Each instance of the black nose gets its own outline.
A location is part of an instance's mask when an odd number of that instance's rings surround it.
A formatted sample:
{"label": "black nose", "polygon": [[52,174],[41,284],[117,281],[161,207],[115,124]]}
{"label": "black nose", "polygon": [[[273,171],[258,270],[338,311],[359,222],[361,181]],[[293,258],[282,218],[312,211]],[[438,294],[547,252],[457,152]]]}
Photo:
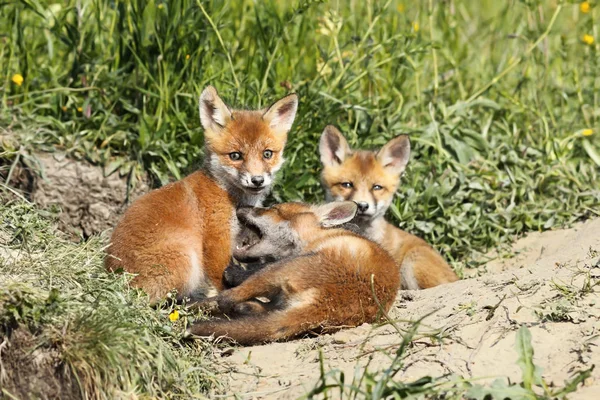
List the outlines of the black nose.
{"label": "black nose", "polygon": [[366,202],[357,202],[358,209],[360,212],[364,212],[369,208],[369,204]]}
{"label": "black nose", "polygon": [[252,176],[251,178],[251,182],[256,186],[258,187],[262,185],[264,182],[264,177],[262,176]]}

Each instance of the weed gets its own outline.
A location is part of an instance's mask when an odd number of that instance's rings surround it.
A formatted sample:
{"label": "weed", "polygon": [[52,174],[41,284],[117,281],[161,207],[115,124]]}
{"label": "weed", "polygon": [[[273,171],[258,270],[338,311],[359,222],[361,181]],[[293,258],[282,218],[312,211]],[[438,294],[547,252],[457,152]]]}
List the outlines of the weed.
{"label": "weed", "polygon": [[574,392],[581,383],[590,376],[594,366],[584,370],[576,371],[563,387],[550,387],[542,378],[540,369],[533,361],[534,352],[531,342],[531,333],[525,325],[521,326],[516,335],[515,348],[519,357],[517,362],[522,372],[521,382],[515,383],[499,378],[488,385],[477,383],[477,379],[465,379],[455,376],[446,376],[435,378],[426,376],[412,382],[407,383],[393,377],[404,367],[403,361],[420,323],[418,320],[404,337],[389,367],[383,371],[371,372],[368,366],[357,369],[355,374],[348,382],[344,373],[336,370],[325,372],[322,354],[320,359],[321,377],[313,389],[304,398],[332,398],[348,399],[365,398],[376,399],[421,397],[426,398],[460,399],[465,398],[480,400],[489,399],[546,399],[563,398],[566,394]]}
{"label": "weed", "polygon": [[[76,245],[59,238],[51,227],[52,216],[45,216],[30,204],[10,201],[0,206],[0,342],[5,344],[5,349],[0,351],[0,394],[21,398],[50,396],[60,398],[113,398],[134,395],[156,397],[192,397],[218,386],[210,367],[203,361],[210,350],[200,343],[183,346],[180,341],[185,328],[185,319],[194,317],[181,308],[178,321],[173,321],[170,307],[155,309],[149,308],[147,297],[138,291],[128,288],[129,277],[107,273],[102,265],[103,249],[98,238]],[[44,369],[44,359],[50,360],[48,369]]]}

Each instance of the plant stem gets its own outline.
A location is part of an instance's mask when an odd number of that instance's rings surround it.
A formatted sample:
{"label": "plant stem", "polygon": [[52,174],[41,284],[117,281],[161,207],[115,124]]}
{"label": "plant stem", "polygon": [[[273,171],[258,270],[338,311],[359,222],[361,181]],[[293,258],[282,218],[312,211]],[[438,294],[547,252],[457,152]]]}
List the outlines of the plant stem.
{"label": "plant stem", "polygon": [[513,69],[522,62],[524,58],[530,54],[544,38],[546,38],[551,30],[563,6],[563,5],[559,3],[546,29],[538,39],[526,50],[524,54],[515,61],[508,66],[500,73],[496,76],[489,82],[469,97],[466,102],[468,103],[474,100],[482,94],[499,81]]}
{"label": "plant stem", "polygon": [[222,38],[218,29],[214,23],[212,19],[208,14],[204,8],[200,0],[196,1],[202,12],[207,19],[209,23],[213,29],[216,35],[221,46],[227,57],[230,67],[235,83],[237,89],[239,89],[240,85],[239,81],[236,75],[232,60],[228,50],[225,46]]}

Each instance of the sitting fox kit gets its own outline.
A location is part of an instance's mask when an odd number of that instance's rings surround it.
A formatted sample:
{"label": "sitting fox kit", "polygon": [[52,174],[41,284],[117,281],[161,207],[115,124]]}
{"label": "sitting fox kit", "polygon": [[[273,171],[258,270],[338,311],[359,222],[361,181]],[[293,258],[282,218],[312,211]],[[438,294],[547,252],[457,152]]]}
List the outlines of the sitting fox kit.
{"label": "sitting fox kit", "polygon": [[339,130],[333,126],[327,126],[321,136],[319,150],[323,166],[322,181],[329,201],[351,200],[358,204],[358,214],[354,221],[366,237],[382,245],[395,259],[400,269],[402,289],[423,289],[455,281],[459,278],[440,255],[422,239],[398,229],[386,221],[384,216],[392,201],[399,184],[401,174],[404,172],[410,156],[410,142],[407,135],[401,135],[391,140],[377,152],[361,150],[352,150]]}
{"label": "sitting fox kit", "polygon": [[203,297],[210,289],[223,290],[223,273],[231,258],[231,238],[236,232],[235,208],[241,205],[259,205],[270,190],[274,175],[283,164],[283,150],[296,113],[298,100],[295,94],[282,98],[267,109],[258,111],[231,110],[218,95],[216,90],[209,86],[201,94],[199,103],[201,123],[205,133],[206,160],[204,168],[179,181],[155,190],[141,197],[130,206],[115,229],[105,262],[107,268],[114,271],[121,269],[137,275],[132,283],[146,291],[154,303],[175,288],[180,296]]}
{"label": "sitting fox kit", "polygon": [[[395,262],[379,245],[339,226],[351,220],[357,212],[357,205],[352,202],[335,202],[319,206],[291,203],[280,204],[269,208],[240,208],[237,213],[241,229],[235,240],[234,257],[243,262],[269,261],[256,271],[249,271],[248,276],[236,276],[238,286],[220,292],[216,298],[219,309],[232,319],[215,319],[197,323],[190,328],[191,333],[198,336],[226,336],[241,344],[254,344],[292,338],[311,332],[327,332],[375,321],[381,310],[387,311],[393,303],[400,283]],[[265,303],[256,299],[266,297]]]}

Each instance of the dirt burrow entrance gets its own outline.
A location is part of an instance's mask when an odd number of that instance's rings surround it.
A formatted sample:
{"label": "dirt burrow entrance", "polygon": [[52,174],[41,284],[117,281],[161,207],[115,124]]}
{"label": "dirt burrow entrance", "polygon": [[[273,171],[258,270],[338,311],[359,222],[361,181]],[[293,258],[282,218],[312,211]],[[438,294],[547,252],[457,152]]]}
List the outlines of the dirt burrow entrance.
{"label": "dirt burrow entrance", "polygon": [[[513,247],[519,256],[509,259],[492,261],[488,270],[501,272],[421,291],[405,291],[400,293],[389,315],[397,321],[417,320],[430,313],[420,328],[420,338],[414,341],[401,371],[395,378],[408,382],[427,376],[454,374],[469,378],[485,378],[489,382],[498,377],[508,377],[515,383],[521,379],[515,347],[516,332],[522,323],[530,328],[535,353],[533,362],[542,367],[544,380],[560,385],[576,370],[600,364],[600,299],[596,290],[588,290],[588,285],[600,284],[600,218],[575,225],[573,229],[552,231],[533,235],[517,242]],[[237,393],[242,398],[287,399],[296,398],[312,389],[319,376],[319,350],[323,353],[326,369],[337,369],[345,373],[346,383],[350,382],[357,368],[367,366],[373,372],[390,367],[391,356],[401,341],[401,335],[391,326],[377,328],[366,324],[360,327],[316,338],[251,347],[228,349],[217,360],[228,385],[227,394]],[[575,399],[597,399],[600,392],[600,368],[596,368],[584,387],[568,398]],[[408,323],[398,322],[399,328],[408,328]],[[443,340],[433,339],[430,334]]]}
{"label": "dirt burrow entrance", "polygon": [[[28,161],[27,165],[21,163],[13,169],[10,184],[23,194],[28,199],[43,208],[54,206],[60,207],[59,222],[59,229],[67,234],[72,240],[86,239],[91,236],[114,228],[127,205],[150,189],[146,178],[132,182],[129,176],[121,177],[117,172],[106,177],[102,168],[83,161],[73,160],[60,153],[36,153],[27,156]],[[8,175],[8,166],[5,165],[0,175]]]}

